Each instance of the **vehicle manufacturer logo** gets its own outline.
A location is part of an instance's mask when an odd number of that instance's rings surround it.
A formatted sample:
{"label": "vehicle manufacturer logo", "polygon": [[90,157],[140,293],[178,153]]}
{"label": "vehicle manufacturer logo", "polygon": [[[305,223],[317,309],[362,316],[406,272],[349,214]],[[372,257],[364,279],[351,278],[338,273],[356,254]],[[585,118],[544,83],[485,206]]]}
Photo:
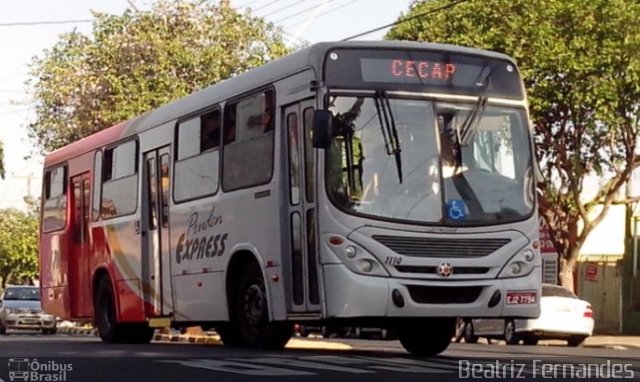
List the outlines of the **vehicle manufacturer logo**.
{"label": "vehicle manufacturer logo", "polygon": [[441,263],[437,268],[437,272],[440,276],[445,277],[450,277],[453,273],[453,267],[448,263]]}

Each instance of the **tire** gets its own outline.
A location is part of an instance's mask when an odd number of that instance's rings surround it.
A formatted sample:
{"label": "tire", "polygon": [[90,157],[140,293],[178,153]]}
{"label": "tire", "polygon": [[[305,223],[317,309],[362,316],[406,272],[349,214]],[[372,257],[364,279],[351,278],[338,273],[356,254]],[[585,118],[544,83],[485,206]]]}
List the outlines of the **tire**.
{"label": "tire", "polygon": [[513,320],[506,320],[505,322],[504,333],[504,337],[506,344],[511,345],[515,345],[519,344],[520,339],[519,338],[515,331],[515,324]]}
{"label": "tire", "polygon": [[51,335],[56,334],[57,330],[55,328],[52,328],[48,329],[42,329],[42,334],[45,335]]}
{"label": "tire", "polygon": [[540,339],[534,336],[528,335],[523,338],[523,344],[526,345],[531,346],[535,346],[538,344],[539,340]]}
{"label": "tire", "polygon": [[381,339],[384,340],[393,340],[397,339],[397,336],[394,330],[392,329],[383,328],[381,332]]}
{"label": "tire", "polygon": [[568,346],[573,347],[577,347],[583,345],[586,339],[586,336],[572,336],[567,340]]}
{"label": "tire", "polygon": [[1,327],[0,325],[0,335],[4,335],[8,334],[6,333],[6,329],[5,327]]}
{"label": "tire", "polygon": [[112,288],[108,277],[102,277],[96,290],[95,297],[96,295],[94,308],[96,325],[101,340],[106,343],[115,343],[119,342],[119,326],[117,322],[114,299]]}
{"label": "tire", "polygon": [[423,319],[402,325],[397,328],[398,337],[402,346],[412,355],[429,357],[437,355],[444,351],[449,345],[455,333],[456,325],[456,318],[431,318],[427,319]]}
{"label": "tire", "polygon": [[221,340],[225,346],[232,347],[241,347],[245,345],[241,337],[240,331],[236,323],[233,319],[231,322],[219,325],[215,327],[216,331],[219,335]]}
{"label": "tire", "polygon": [[118,339],[120,343],[135,344],[148,344],[153,338],[155,332],[155,328],[151,328],[145,323],[133,323],[131,324],[126,324],[120,325],[119,335]]}
{"label": "tire", "polygon": [[478,338],[475,334],[475,330],[472,322],[470,321],[466,321],[464,325],[464,329],[463,336],[465,343],[467,343],[474,344],[478,342]]}
{"label": "tire", "polygon": [[273,322],[269,320],[268,304],[264,281],[261,270],[256,263],[249,265],[241,278],[233,304],[241,341],[245,345],[253,348],[268,349],[283,349],[293,334],[293,324],[282,322]]}

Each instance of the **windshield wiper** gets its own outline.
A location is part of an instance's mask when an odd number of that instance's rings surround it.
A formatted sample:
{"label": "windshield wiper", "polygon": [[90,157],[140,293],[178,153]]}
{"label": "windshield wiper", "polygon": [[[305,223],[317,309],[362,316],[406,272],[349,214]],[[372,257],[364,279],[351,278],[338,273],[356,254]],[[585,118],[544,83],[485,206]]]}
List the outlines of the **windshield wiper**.
{"label": "windshield wiper", "polygon": [[469,145],[473,138],[475,131],[476,131],[487,104],[487,99],[488,99],[485,95],[481,95],[472,111],[468,114],[458,132],[458,140],[461,146],[465,147]]}
{"label": "windshield wiper", "polygon": [[[478,100],[472,111],[466,117],[461,127],[457,129],[458,135],[458,141],[461,146],[465,147],[470,144],[484,112],[488,98],[486,95],[490,79],[498,66],[493,66],[489,71],[482,81],[476,81],[476,84],[481,87],[481,92],[478,97]],[[478,79],[483,75],[484,69],[478,74]]]}
{"label": "windshield wiper", "polygon": [[389,98],[385,90],[380,90],[376,91],[374,98],[376,108],[383,137],[387,155],[394,155],[398,175],[399,179],[399,183],[403,183],[401,155],[401,150],[394,117],[391,108]]}

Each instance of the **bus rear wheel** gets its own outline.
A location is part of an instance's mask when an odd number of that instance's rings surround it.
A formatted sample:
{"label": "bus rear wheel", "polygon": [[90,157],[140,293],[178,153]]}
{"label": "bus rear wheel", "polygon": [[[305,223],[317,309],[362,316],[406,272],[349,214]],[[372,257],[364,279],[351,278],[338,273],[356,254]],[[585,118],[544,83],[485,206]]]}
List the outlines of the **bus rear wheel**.
{"label": "bus rear wheel", "polygon": [[252,263],[246,270],[240,279],[240,281],[234,301],[234,305],[235,317],[240,336],[240,342],[249,347],[267,349],[282,349],[292,337],[293,333],[293,324],[282,322],[273,322],[269,320],[268,301],[263,277],[258,264]]}
{"label": "bus rear wheel", "polygon": [[107,277],[103,277],[100,281],[96,290],[95,307],[94,306],[96,324],[100,338],[103,342],[110,343],[117,342],[118,336],[118,329],[113,292],[110,281]]}
{"label": "bus rear wheel", "polygon": [[448,347],[455,332],[456,322],[456,318],[430,318],[413,321],[404,325],[400,325],[397,329],[398,338],[403,347],[410,353],[417,356],[435,356],[442,352]]}
{"label": "bus rear wheel", "polygon": [[149,343],[153,337],[154,333],[154,329],[149,327],[147,323],[129,323],[123,324],[117,322],[117,318],[114,297],[111,283],[107,277],[103,277],[100,281],[96,290],[95,307],[95,320],[99,335],[102,341],[108,343]]}

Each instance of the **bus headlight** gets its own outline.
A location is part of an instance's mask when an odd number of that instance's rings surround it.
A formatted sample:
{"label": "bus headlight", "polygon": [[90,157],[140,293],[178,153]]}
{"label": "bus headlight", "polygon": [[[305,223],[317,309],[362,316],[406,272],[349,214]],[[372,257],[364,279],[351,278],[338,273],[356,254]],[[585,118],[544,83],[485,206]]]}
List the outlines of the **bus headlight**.
{"label": "bus headlight", "polygon": [[342,240],[332,240],[330,239],[338,236],[336,235],[328,235],[328,247],[341,261],[348,269],[355,273],[372,276],[381,276],[388,277],[389,275],[380,262],[370,253],[362,247],[347,239],[341,237]]}
{"label": "bus headlight", "polygon": [[535,253],[530,249],[526,249],[512,257],[499,273],[498,278],[505,278],[522,277],[527,275],[532,272],[536,265],[535,258]]}
{"label": "bus headlight", "polygon": [[357,266],[363,273],[367,273],[371,272],[373,268],[373,264],[370,260],[366,259],[362,259],[358,261]]}

